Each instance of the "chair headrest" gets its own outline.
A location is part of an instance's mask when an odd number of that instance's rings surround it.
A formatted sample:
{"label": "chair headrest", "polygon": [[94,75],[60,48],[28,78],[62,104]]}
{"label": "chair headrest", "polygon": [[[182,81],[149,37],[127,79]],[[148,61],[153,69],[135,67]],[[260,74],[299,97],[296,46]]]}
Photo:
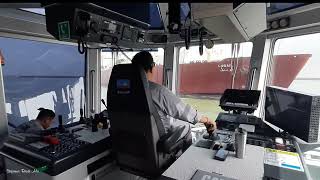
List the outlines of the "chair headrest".
{"label": "chair headrest", "polygon": [[146,77],[145,71],[140,67],[138,67],[132,64],[120,64],[113,67],[109,82],[108,89],[108,96],[107,101],[109,111],[117,111],[117,112],[121,111],[130,112],[145,113],[149,113],[150,111],[151,96],[149,90],[149,86],[148,81]]}

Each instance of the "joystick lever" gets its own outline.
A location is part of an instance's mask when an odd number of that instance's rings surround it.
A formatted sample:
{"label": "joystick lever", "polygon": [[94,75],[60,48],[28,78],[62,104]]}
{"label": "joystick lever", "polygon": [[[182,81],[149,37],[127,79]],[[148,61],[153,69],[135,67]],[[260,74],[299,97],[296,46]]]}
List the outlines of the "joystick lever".
{"label": "joystick lever", "polygon": [[97,126],[99,122],[99,118],[98,114],[95,114],[94,118],[92,120],[92,132],[97,132],[98,130]]}
{"label": "joystick lever", "polygon": [[108,109],[106,104],[104,100],[105,99],[101,99],[102,104],[107,108],[105,109]]}
{"label": "joystick lever", "polygon": [[84,109],[80,108],[80,118],[79,122],[81,123],[85,123],[85,120],[83,116],[84,112],[83,114],[83,110]]}
{"label": "joystick lever", "polygon": [[58,116],[59,124],[58,129],[60,133],[63,133],[65,130],[62,123],[62,115],[60,115]]}

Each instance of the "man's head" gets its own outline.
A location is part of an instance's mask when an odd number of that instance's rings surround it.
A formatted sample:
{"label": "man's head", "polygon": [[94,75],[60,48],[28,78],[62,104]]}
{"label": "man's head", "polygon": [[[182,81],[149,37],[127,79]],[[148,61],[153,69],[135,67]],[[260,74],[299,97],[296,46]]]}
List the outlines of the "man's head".
{"label": "man's head", "polygon": [[134,56],[132,60],[132,64],[140,66],[144,69],[147,75],[148,80],[151,80],[153,76],[153,71],[155,64],[153,60],[153,58],[151,54],[147,51],[141,51]]}
{"label": "man's head", "polygon": [[55,113],[51,110],[43,108],[39,108],[38,110],[40,111],[36,119],[39,120],[40,123],[43,128],[45,129],[49,128],[55,116]]}

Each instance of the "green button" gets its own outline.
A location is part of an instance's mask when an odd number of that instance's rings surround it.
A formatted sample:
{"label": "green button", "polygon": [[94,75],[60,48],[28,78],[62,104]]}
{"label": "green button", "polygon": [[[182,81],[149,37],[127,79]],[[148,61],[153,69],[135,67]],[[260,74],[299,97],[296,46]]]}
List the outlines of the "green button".
{"label": "green button", "polygon": [[58,25],[59,39],[62,40],[69,40],[70,38],[70,28],[69,21],[65,21],[63,22],[59,22]]}
{"label": "green button", "polygon": [[46,166],[42,166],[44,167],[40,167],[36,169],[38,172],[43,172],[47,170],[49,168]]}

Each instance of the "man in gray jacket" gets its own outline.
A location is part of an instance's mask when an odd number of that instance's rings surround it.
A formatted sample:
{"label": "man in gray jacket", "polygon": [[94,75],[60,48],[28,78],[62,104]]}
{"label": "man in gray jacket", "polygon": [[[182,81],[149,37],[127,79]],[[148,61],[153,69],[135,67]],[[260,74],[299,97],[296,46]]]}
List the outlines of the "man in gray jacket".
{"label": "man in gray jacket", "polygon": [[[153,82],[149,80],[151,80],[153,76],[154,68],[155,64],[152,57],[150,53],[146,51],[143,51],[138,53],[134,56],[131,63],[140,66],[145,70],[147,78],[149,81],[149,86],[153,102],[159,114],[165,129],[166,134],[176,127],[181,125],[188,126],[188,130],[190,125],[188,123],[194,124],[199,123],[203,123],[206,127],[208,132],[210,133],[214,131],[216,127],[215,122],[211,121],[208,117],[202,116],[194,109],[189,105],[182,102],[181,99],[174,94],[170,90],[163,86]],[[192,143],[191,136],[190,134],[189,140],[189,144]]]}
{"label": "man in gray jacket", "polygon": [[29,121],[18,126],[13,132],[14,133],[35,133],[35,134],[39,133],[43,130],[48,129],[52,123],[55,116],[55,114],[52,110],[48,109],[41,108],[37,109],[40,111],[36,119],[34,120]]}

